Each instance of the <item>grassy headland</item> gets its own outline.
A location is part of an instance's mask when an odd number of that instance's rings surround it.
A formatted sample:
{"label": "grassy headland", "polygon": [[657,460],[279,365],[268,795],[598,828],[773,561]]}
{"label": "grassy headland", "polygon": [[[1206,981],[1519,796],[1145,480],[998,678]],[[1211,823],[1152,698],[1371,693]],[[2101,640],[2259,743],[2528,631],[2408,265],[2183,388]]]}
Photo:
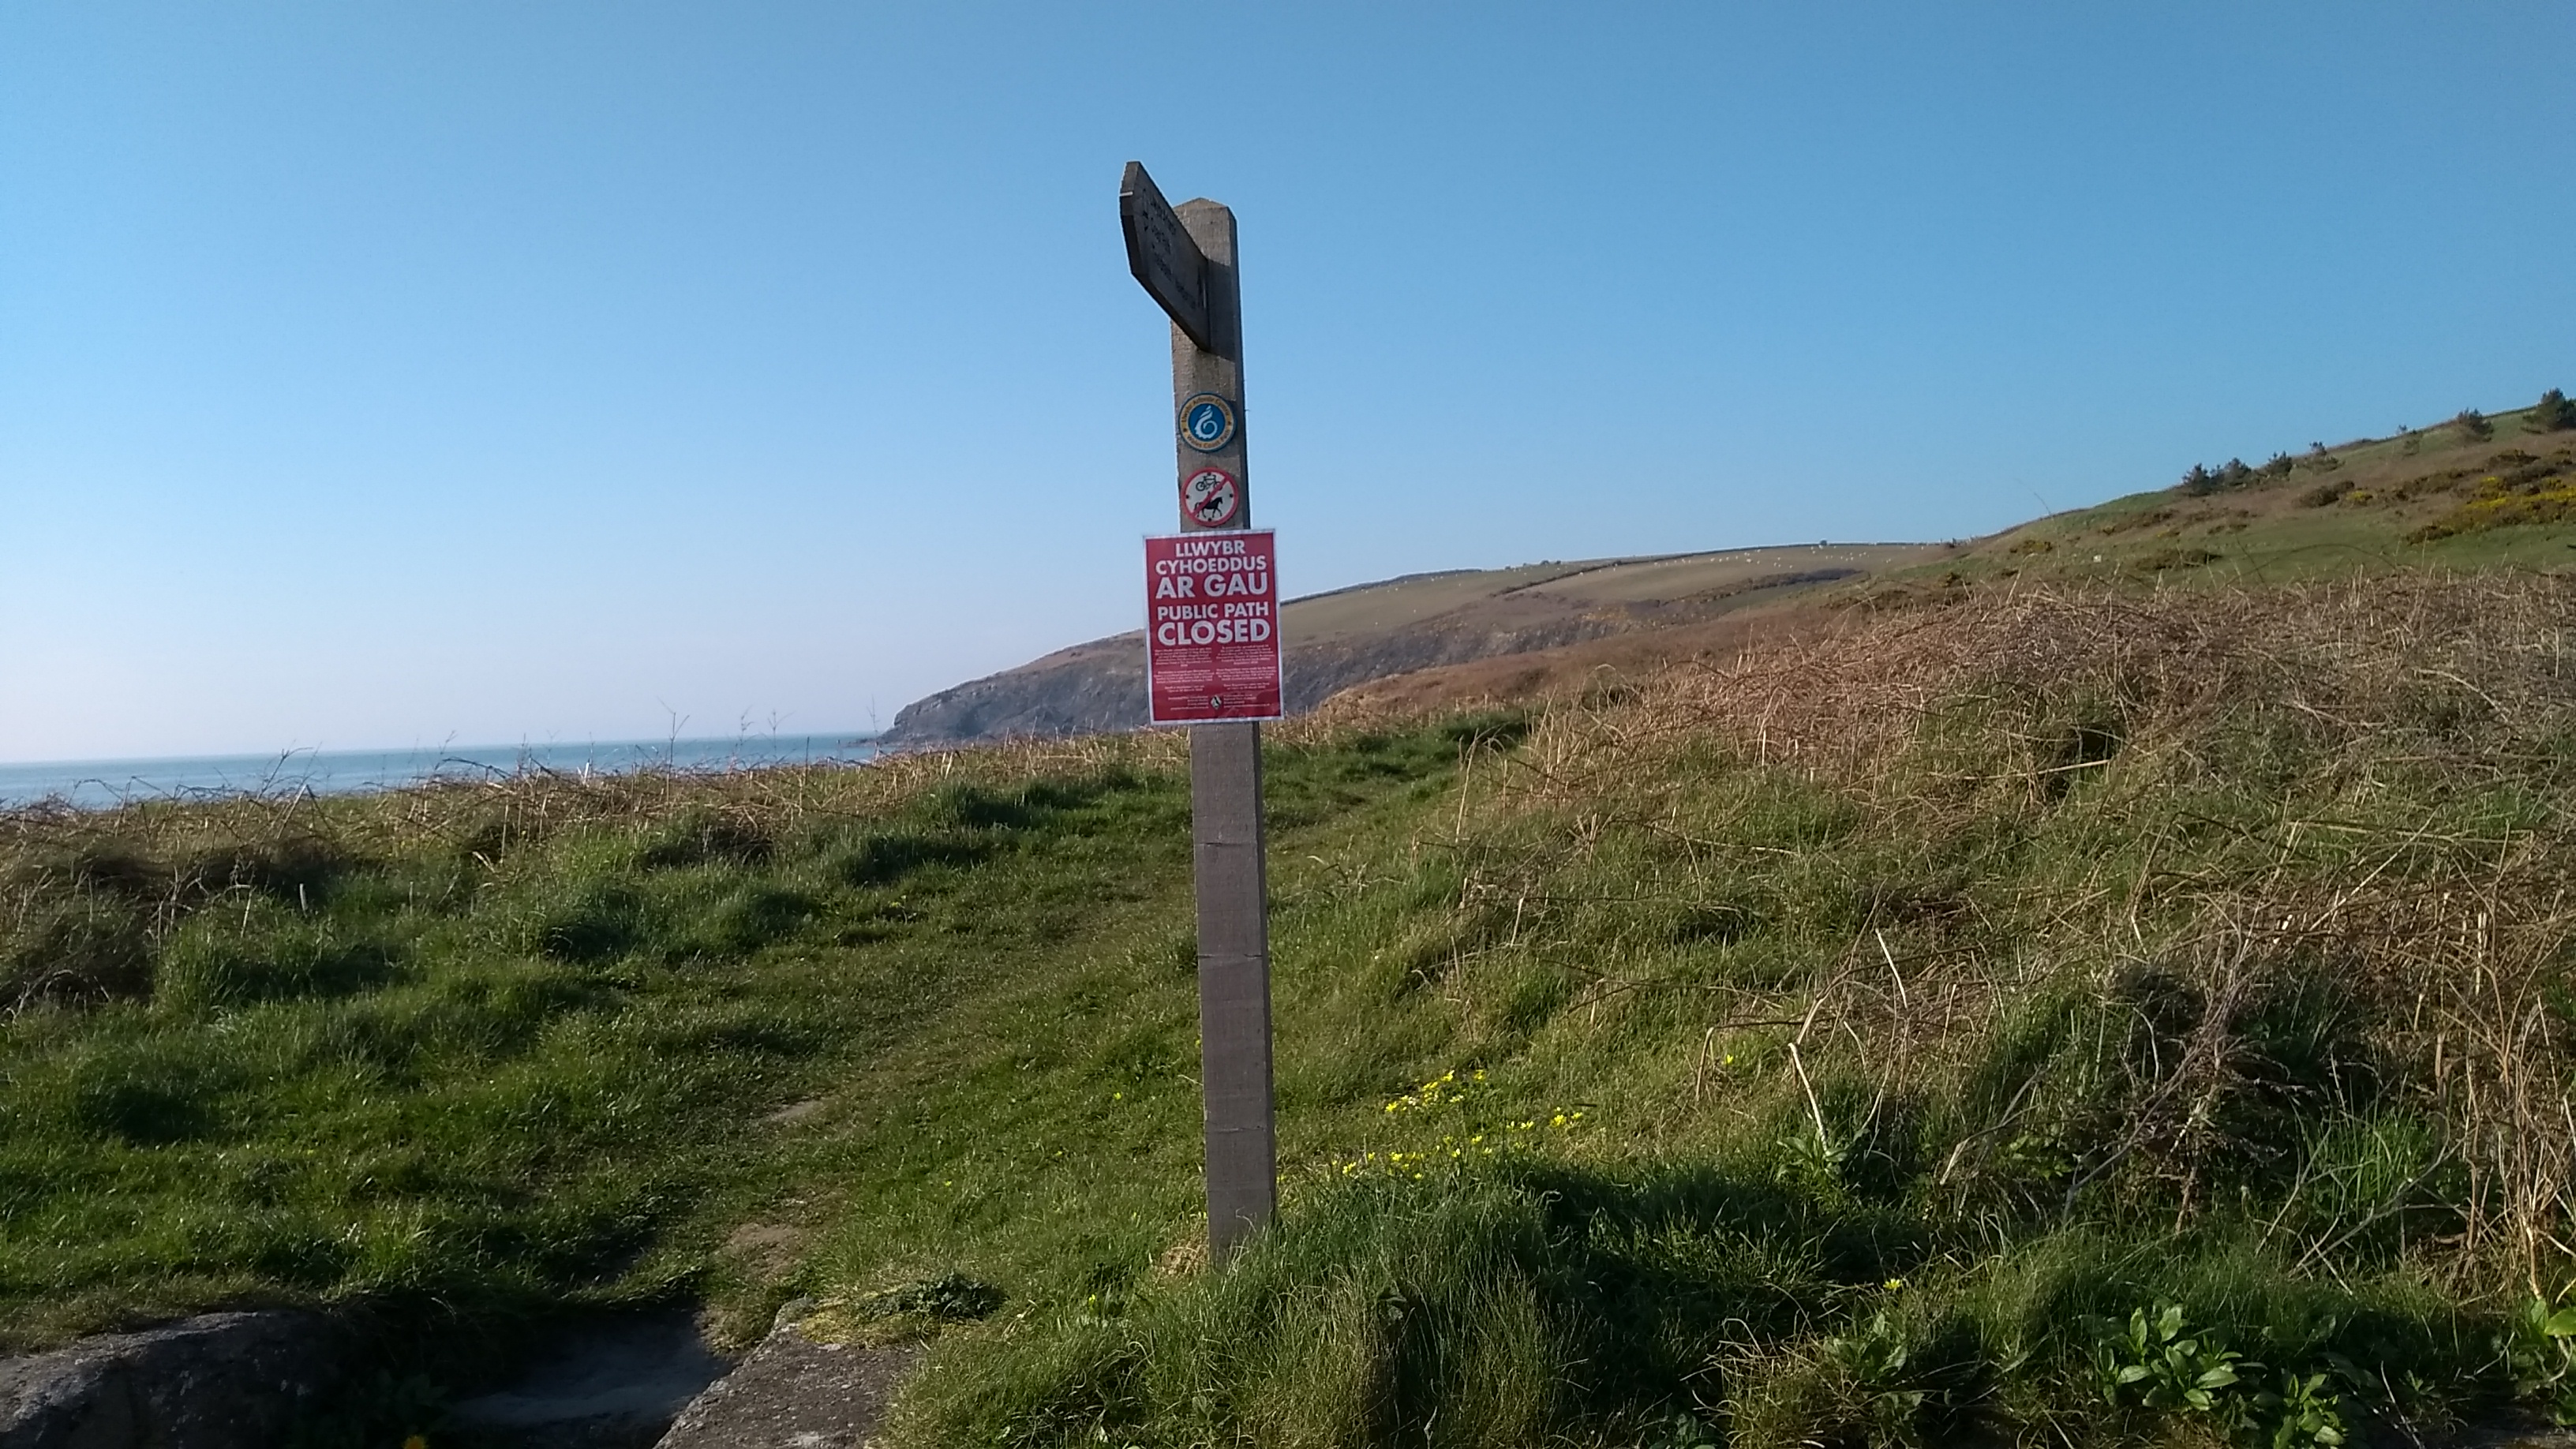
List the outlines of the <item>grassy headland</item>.
{"label": "grassy headland", "polygon": [[1284,1207],[1279,1225],[1221,1273],[1201,1256],[1185,777],[1177,740],[1151,735],[729,776],[527,780],[348,799],[237,799],[0,818],[0,1327],[17,1345],[220,1303],[327,1303],[377,1326],[398,1354],[459,1381],[563,1307],[702,1300],[740,1338],[792,1296],[822,1300],[816,1331],[937,1338],[895,1431],[910,1444],[1836,1444],[2194,1438],[2323,1445],[2392,1427],[2428,1435],[2514,1407],[2576,1415],[2576,1117],[2576,580],[2525,571],[2181,590],[2034,581],[1882,592],[1825,628],[1501,714],[1315,718],[1275,732],[1269,766]]}

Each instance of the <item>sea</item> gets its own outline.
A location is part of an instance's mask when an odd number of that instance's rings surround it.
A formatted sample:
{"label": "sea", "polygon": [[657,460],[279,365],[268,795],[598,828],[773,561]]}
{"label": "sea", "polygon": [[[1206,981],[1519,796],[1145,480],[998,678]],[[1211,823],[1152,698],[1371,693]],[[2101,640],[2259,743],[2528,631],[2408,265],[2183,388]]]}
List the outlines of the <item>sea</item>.
{"label": "sea", "polygon": [[504,779],[523,773],[612,774],[647,769],[716,773],[786,764],[863,762],[878,753],[872,735],[758,735],[718,738],[366,750],[298,749],[269,754],[0,764],[0,809],[53,802],[81,809],[107,808],[135,801],[252,793],[348,794],[393,789],[433,781]]}

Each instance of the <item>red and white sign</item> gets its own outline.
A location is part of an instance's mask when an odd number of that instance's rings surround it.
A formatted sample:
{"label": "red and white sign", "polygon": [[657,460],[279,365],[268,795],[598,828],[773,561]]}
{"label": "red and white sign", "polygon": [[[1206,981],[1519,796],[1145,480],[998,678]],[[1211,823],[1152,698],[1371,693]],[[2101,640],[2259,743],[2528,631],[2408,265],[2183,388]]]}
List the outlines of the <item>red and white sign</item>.
{"label": "red and white sign", "polygon": [[1240,509],[1241,491],[1236,479],[1222,469],[1204,468],[1191,473],[1181,483],[1181,502],[1183,513],[1205,528],[1222,528],[1232,523]]}
{"label": "red and white sign", "polygon": [[1282,661],[1273,532],[1266,530],[1211,530],[1146,539],[1148,675],[1150,719],[1155,725],[1279,719],[1283,714]]}

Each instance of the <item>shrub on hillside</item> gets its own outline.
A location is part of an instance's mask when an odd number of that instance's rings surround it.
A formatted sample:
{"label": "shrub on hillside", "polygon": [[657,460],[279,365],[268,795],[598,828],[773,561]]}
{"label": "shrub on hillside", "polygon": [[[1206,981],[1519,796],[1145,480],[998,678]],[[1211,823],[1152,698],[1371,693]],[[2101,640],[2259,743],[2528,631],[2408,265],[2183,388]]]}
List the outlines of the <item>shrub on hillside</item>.
{"label": "shrub on hillside", "polygon": [[2531,431],[2542,432],[2576,429],[2576,401],[2571,401],[2561,389],[2553,388],[2546,391],[2525,419],[2525,427]]}
{"label": "shrub on hillside", "polygon": [[2484,415],[2474,408],[2465,408],[2452,419],[2452,425],[2466,441],[2482,441],[2492,436],[2493,425]]}
{"label": "shrub on hillside", "polygon": [[2177,485],[2178,490],[2190,496],[2206,496],[2217,492],[2244,487],[2261,475],[2238,458],[2231,458],[2215,470],[2196,464]]}

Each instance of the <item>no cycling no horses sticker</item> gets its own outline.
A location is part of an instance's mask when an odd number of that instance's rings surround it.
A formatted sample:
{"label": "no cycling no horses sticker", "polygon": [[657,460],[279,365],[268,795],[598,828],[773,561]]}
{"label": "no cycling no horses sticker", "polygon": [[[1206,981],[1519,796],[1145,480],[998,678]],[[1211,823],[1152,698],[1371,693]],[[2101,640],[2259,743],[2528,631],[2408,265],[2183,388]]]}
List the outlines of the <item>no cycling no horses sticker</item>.
{"label": "no cycling no horses sticker", "polygon": [[1234,476],[1222,469],[1204,468],[1189,475],[1181,484],[1181,508],[1187,518],[1205,528],[1223,528],[1235,522],[1241,508],[1241,488]]}

